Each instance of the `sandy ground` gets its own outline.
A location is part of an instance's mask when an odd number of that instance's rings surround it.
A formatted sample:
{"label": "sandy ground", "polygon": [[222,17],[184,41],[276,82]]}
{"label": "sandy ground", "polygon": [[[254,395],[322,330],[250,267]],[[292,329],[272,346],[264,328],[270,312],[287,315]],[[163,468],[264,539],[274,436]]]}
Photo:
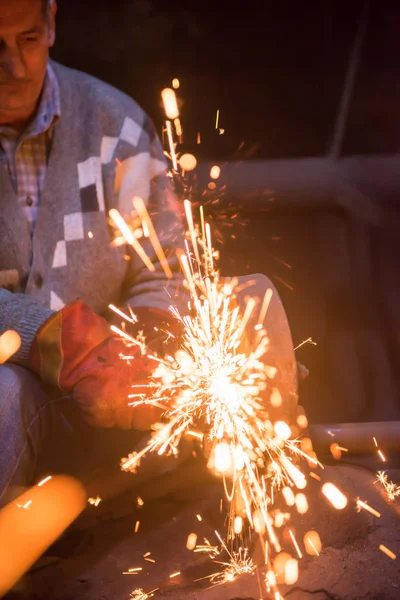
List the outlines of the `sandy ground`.
{"label": "sandy ground", "polygon": [[[142,489],[132,489],[116,500],[102,503],[97,509],[91,506],[51,552],[56,556],[47,556],[47,567],[44,562],[20,583],[20,590],[31,590],[37,600],[129,600],[131,591],[140,588],[147,592],[159,588],[154,597],[172,600],[230,600],[237,599],[256,600],[269,598],[262,581],[262,573],[241,577],[231,584],[211,587],[207,580],[195,581],[220,569],[208,557],[188,551],[185,546],[188,535],[194,531],[200,543],[204,537],[216,544],[215,530],[223,531],[224,515],[220,511],[221,485],[207,474],[202,467],[181,468],[159,480],[149,483]],[[294,525],[297,539],[301,540],[305,532],[311,529],[318,530],[324,546],[319,557],[304,556],[300,561],[300,579],[294,587],[281,590],[282,597],[292,600],[355,599],[400,600],[400,501],[389,503],[376,484],[374,473],[362,468],[342,465],[325,469],[324,478],[336,482],[349,498],[348,507],[342,511],[333,510],[321,495],[319,483],[312,480],[308,483],[309,512],[303,517],[297,516]],[[355,500],[358,496],[382,514],[377,518],[364,511],[356,512]],[[397,560],[391,560],[378,549],[382,543],[398,555]],[[135,575],[122,574],[135,566],[143,569]],[[284,549],[296,555],[289,539]],[[142,508],[137,507],[138,494],[145,500]],[[400,471],[390,474],[394,480],[400,481]],[[150,552],[149,558],[156,562],[146,561],[143,556]],[[170,575],[176,572],[181,574],[171,579]],[[135,528],[138,520],[140,524],[137,534]],[[195,515],[202,515],[201,523]]]}

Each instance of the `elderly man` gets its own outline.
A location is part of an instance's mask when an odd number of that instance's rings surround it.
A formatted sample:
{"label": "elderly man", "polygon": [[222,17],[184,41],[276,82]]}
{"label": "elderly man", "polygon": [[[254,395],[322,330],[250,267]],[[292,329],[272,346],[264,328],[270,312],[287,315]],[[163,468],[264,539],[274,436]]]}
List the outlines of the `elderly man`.
{"label": "elderly man", "polygon": [[[132,384],[144,385],[151,371],[147,360],[133,348],[134,359],[129,367],[120,357],[125,346],[113,337],[106,319],[110,302],[124,308],[129,303],[140,320],[137,328],[152,336],[155,325],[166,324],[171,299],[176,304],[180,277],[176,257],[181,237],[181,225],[173,198],[169,193],[162,149],[149,119],[136,103],[122,93],[91,77],[49,61],[49,49],[55,42],[56,0],[0,0],[0,334],[13,329],[21,335],[21,348],[0,370],[0,502],[5,503],[9,486],[27,486],[35,475],[42,449],[50,447],[57,467],[67,469],[73,450],[83,457],[82,440],[86,443],[111,428],[147,430],[157,417],[153,410],[128,407],[128,399]],[[172,280],[167,278],[151,246],[144,240],[144,248],[156,268],[151,272],[131,248],[113,245],[108,219],[109,210],[116,207],[125,217],[132,214],[132,196],[141,196],[150,212],[173,274]],[[290,334],[286,324],[278,319],[274,321],[277,336],[284,338],[281,371],[289,395],[295,395],[295,372]],[[63,455],[61,440],[68,439],[68,456]],[[102,444],[117,452],[109,438]],[[283,314],[277,297],[273,301]]]}

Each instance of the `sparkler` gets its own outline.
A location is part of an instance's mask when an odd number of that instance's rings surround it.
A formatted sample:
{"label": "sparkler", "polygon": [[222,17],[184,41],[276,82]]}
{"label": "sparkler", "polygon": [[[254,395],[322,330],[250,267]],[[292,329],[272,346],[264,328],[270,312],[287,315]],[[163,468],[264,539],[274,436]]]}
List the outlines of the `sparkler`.
{"label": "sparkler", "polygon": [[[303,514],[309,509],[305,494],[293,494],[293,487],[303,491],[308,482],[297,463],[299,458],[305,458],[315,466],[319,464],[305,449],[305,444],[293,439],[291,424],[281,421],[272,423],[265,398],[270,396],[272,407],[282,406],[282,398],[274,382],[278,370],[264,362],[270,341],[263,326],[273,292],[268,289],[257,316],[255,300],[248,300],[244,312],[240,311],[236,297],[237,280],[222,280],[216,265],[218,255],[213,248],[210,224],[205,219],[204,205],[200,205],[200,224],[195,224],[193,205],[188,198],[183,204],[187,225],[186,250],[178,255],[189,297],[188,314],[182,315],[172,306],[171,311],[184,330],[179,350],[172,356],[147,355],[154,361],[154,373],[148,384],[148,398],[132,396],[132,408],[141,404],[156,405],[164,410],[163,421],[154,425],[151,438],[145,447],[122,461],[122,470],[135,472],[146,454],[155,451],[158,455],[178,453],[181,440],[187,436],[201,438],[208,447],[208,466],[221,477],[229,507],[227,539],[232,544],[230,549],[216,532],[221,548],[211,545],[207,539],[203,545],[197,545],[197,534],[190,534],[186,546],[195,552],[205,553],[224,569],[207,577],[213,583],[219,585],[235,579],[242,574],[253,574],[257,568],[243,542],[245,525],[260,535],[267,570],[265,585],[278,599],[276,558],[284,560],[283,580],[290,585],[298,578],[298,561],[283,551],[276,531],[290,519],[290,515],[274,509],[277,491],[282,490],[287,503]],[[135,207],[141,229],[138,234],[122,225],[115,211],[112,216],[124,239],[135,248],[145,264],[149,262],[138,240],[143,235],[149,238],[168,276],[168,266],[148,214],[141,200],[135,199]],[[185,195],[193,197],[183,174],[178,174],[178,166],[195,167],[197,159],[186,155],[179,157],[173,137],[173,125],[171,119],[167,123],[169,154],[173,164],[172,178],[178,178]],[[323,493],[337,511],[344,509],[348,501],[345,495],[331,483],[325,483],[322,488]],[[303,539],[307,554],[318,555],[322,546],[318,534],[311,532]],[[164,96],[168,97],[167,115],[176,123],[179,113],[173,100],[174,91],[170,88]],[[296,555],[301,559],[303,554],[291,528],[289,533]],[[220,177],[220,168],[214,165],[209,176],[215,181]],[[148,596],[141,590],[136,590],[135,600],[147,600]],[[372,512],[372,508],[359,500],[358,507]],[[138,344],[124,332],[118,330],[125,340]],[[214,560],[222,553],[227,553],[229,560]],[[311,338],[300,344],[314,343]],[[340,452],[348,450],[335,445]],[[175,572],[169,578],[177,577],[180,573]],[[320,480],[318,475],[310,473],[315,479]]]}
{"label": "sparkler", "polygon": [[[308,458],[297,440],[292,440],[291,427],[285,421],[271,422],[264,394],[272,393],[275,405],[282,404],[282,397],[273,383],[278,370],[264,362],[263,358],[268,348],[269,340],[263,325],[273,291],[267,290],[257,319],[254,299],[248,299],[244,312],[240,312],[235,293],[237,281],[221,279],[216,264],[217,256],[213,248],[209,224],[204,220],[204,210],[200,211],[200,226],[196,227],[190,202],[185,200],[184,209],[188,228],[185,252],[180,253],[179,258],[189,295],[189,314],[183,316],[171,306],[172,313],[181,324],[184,332],[180,348],[174,356],[148,356],[155,362],[153,376],[148,385],[148,398],[131,398],[133,407],[143,404],[154,404],[164,409],[163,421],[155,425],[151,440],[140,452],[134,453],[122,461],[122,470],[135,472],[144,456],[150,452],[176,454],[183,436],[197,436],[209,446],[208,467],[221,476],[229,506],[228,539],[237,544],[237,537],[243,535],[244,520],[258,535],[267,535],[269,545],[277,552],[281,550],[271,513],[275,492],[283,487],[305,489],[306,477],[295,463],[298,457]],[[217,562],[225,568],[209,578],[214,583],[220,584],[232,580],[241,574],[254,572],[255,566],[245,547],[230,551],[220,537],[223,552],[228,552],[229,560]],[[206,553],[215,558],[219,550],[208,542],[202,546],[196,546],[193,551]],[[305,511],[306,501],[303,494],[298,500],[298,509]],[[128,239],[136,239],[132,232]],[[128,335],[119,330],[126,340]],[[143,219],[143,211],[137,211]]]}
{"label": "sparkler", "polygon": [[182,437],[196,429],[207,431],[205,438],[210,446],[209,467],[222,476],[227,497],[231,504],[229,537],[234,539],[233,525],[236,517],[246,516],[252,528],[261,533],[267,531],[272,545],[278,550],[279,544],[268,514],[268,504],[272,502],[273,490],[287,484],[302,489],[306,486],[305,476],[294,463],[293,456],[306,456],[296,441],[290,440],[291,430],[288,424],[282,421],[272,424],[263,395],[267,387],[271,389],[277,370],[265,364],[262,359],[268,347],[268,336],[257,321],[253,347],[249,342],[247,330],[255,308],[255,301],[250,299],[242,315],[235,299],[235,282],[222,281],[216,268],[210,232],[203,218],[200,232],[195,228],[190,202],[184,202],[191,245],[187,244],[187,252],[181,254],[180,260],[190,295],[191,314],[182,317],[173,307],[172,312],[181,323],[184,331],[181,347],[174,357],[161,358],[153,356],[155,368],[147,399],[140,398],[131,403],[133,407],[146,403],[165,407],[164,422],[157,424],[150,443],[140,452],[123,461],[122,469],[136,471],[143,456],[149,452],[176,453]]}
{"label": "sparkler", "polygon": [[[165,88],[161,93],[166,119],[164,131],[167,135],[162,137],[168,143],[164,152],[172,166],[170,177],[175,194],[181,201],[185,198],[190,200],[193,206],[197,209],[201,207],[207,211],[208,217],[213,230],[213,236],[219,243],[223,243],[223,233],[229,229],[233,229],[235,225],[240,226],[245,225],[246,221],[240,218],[237,207],[225,201],[222,207],[221,202],[225,192],[225,186],[221,184],[217,185],[216,181],[221,177],[221,167],[215,164],[210,171],[210,182],[204,191],[197,186],[197,178],[194,172],[197,165],[197,158],[192,154],[180,152],[183,136],[183,131],[175,89],[180,86],[175,86],[173,81],[173,88]],[[221,135],[224,131],[219,126],[219,116],[220,112],[218,109],[216,119],[216,128]],[[197,144],[201,143],[200,132],[197,137]]]}

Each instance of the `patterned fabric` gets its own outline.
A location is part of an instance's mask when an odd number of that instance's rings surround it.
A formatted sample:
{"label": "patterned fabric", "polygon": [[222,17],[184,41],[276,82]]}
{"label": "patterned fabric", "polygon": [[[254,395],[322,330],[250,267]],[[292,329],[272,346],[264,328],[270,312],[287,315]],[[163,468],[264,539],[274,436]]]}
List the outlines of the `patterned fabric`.
{"label": "patterned fabric", "polygon": [[25,212],[31,231],[33,231],[37,216],[42,191],[44,183],[51,144],[53,128],[61,113],[58,82],[50,63],[47,70],[43,91],[38,110],[34,119],[21,136],[10,127],[0,127],[0,145],[5,155],[11,179],[14,189],[17,194],[19,203]]}
{"label": "patterned fabric", "polygon": [[[11,328],[21,334],[22,347],[13,360],[26,365],[30,347],[39,327],[49,316],[49,311],[57,311],[79,298],[98,314],[110,319],[109,305],[156,308],[168,312],[171,303],[184,312],[187,308],[187,297],[181,293],[182,281],[176,250],[184,247],[181,213],[171,192],[163,150],[150,119],[131,98],[97,79],[51,62],[59,86],[62,116],[54,125],[50,156],[33,234],[29,229],[26,218],[21,213],[8,170],[0,166],[0,274],[14,269],[18,274],[18,281],[11,293],[0,288],[0,333]],[[149,239],[141,236],[140,244],[155,268],[150,271],[134,249],[128,245],[113,245],[114,232],[109,221],[109,210],[116,209],[131,223],[141,225],[131,200],[136,196],[141,197],[149,213],[172,272],[172,278],[166,273]]]}

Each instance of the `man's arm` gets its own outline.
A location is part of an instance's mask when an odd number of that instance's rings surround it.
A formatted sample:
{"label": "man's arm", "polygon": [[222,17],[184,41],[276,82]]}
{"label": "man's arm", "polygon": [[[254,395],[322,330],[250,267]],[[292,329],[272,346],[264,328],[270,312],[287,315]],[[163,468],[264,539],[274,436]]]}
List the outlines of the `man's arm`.
{"label": "man's arm", "polygon": [[54,312],[35,302],[30,296],[22,294],[14,294],[4,289],[0,288],[0,335],[4,333],[8,330],[14,330],[21,336],[21,346],[19,350],[11,359],[12,362],[21,364],[25,366],[28,364],[29,351],[36,333],[39,328]]}

